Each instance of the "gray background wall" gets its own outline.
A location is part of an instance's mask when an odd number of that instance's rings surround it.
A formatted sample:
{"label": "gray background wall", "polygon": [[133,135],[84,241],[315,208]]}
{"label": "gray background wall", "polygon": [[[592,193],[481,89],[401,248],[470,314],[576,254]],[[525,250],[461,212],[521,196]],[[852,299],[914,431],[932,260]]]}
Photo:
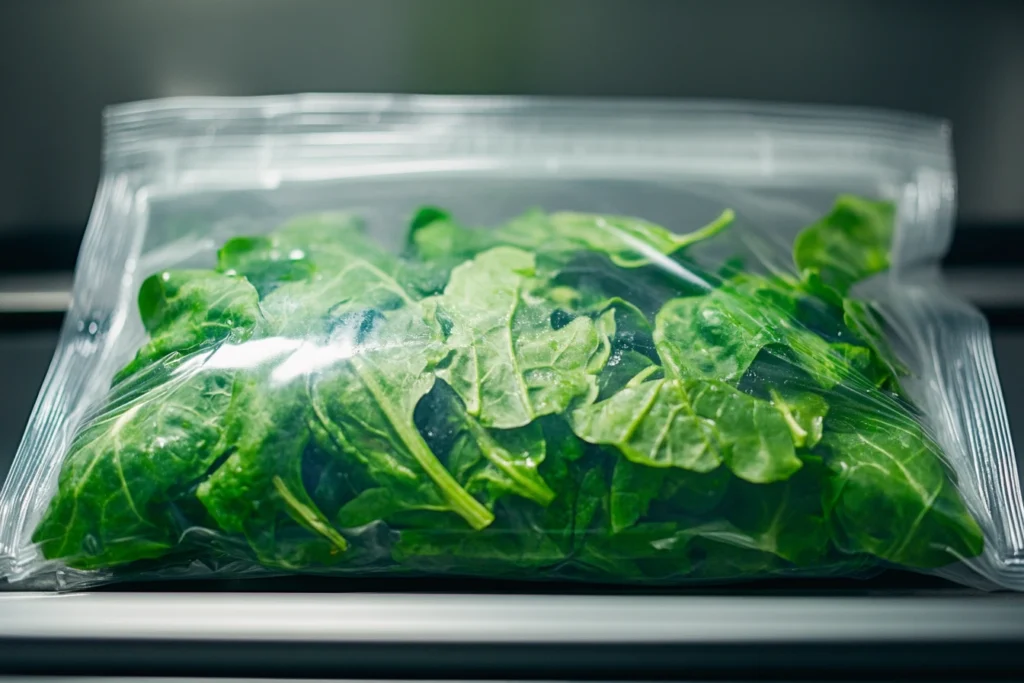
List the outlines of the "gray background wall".
{"label": "gray background wall", "polygon": [[947,117],[954,122],[961,186],[961,218],[968,223],[1007,223],[1024,219],[1024,1],[845,0],[709,1],[631,0],[289,0],[12,0],[0,3],[0,234],[46,227],[80,231],[88,214],[98,173],[100,112],[109,103],[181,94],[264,94],[303,91],[346,91],[742,98],[889,107]]}

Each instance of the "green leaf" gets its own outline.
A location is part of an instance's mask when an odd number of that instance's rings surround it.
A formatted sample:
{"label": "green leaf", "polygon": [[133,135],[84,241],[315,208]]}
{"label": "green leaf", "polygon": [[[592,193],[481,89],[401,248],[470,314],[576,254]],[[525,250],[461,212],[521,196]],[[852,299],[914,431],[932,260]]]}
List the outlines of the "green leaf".
{"label": "green leaf", "polygon": [[937,447],[910,418],[877,406],[872,412],[848,411],[829,419],[821,445],[826,453],[825,463],[829,471],[825,481],[827,511],[839,546],[847,552],[863,552],[906,566],[923,569],[938,568],[982,553],[983,541],[981,529],[961,500],[943,464]]}
{"label": "green leaf", "polygon": [[406,510],[450,511],[462,517],[472,528],[485,528],[493,519],[492,514],[459,485],[430,449],[417,429],[412,416],[417,404],[431,389],[435,380],[432,370],[445,353],[435,330],[423,321],[415,309],[396,312],[367,331],[358,320],[337,329],[328,346],[335,361],[315,378],[311,386],[313,414],[331,443],[323,445],[364,466],[369,476],[381,487],[390,489]]}
{"label": "green leaf", "polygon": [[636,351],[626,350],[624,351],[613,351],[603,370],[598,376],[599,392],[596,400],[603,401],[609,398],[626,387],[641,383],[649,379],[663,379],[663,373],[661,367],[657,365],[646,355]]}
{"label": "green leaf", "polygon": [[669,522],[639,524],[615,533],[602,529],[587,533],[576,560],[584,569],[588,578],[614,577],[620,581],[646,583],[652,581],[677,581],[686,576],[691,569],[687,555],[689,537],[677,524]]}
{"label": "green leaf", "polygon": [[177,502],[189,496],[190,485],[204,476],[223,450],[224,416],[231,398],[231,374],[202,368],[209,354],[199,354],[182,363],[158,385],[127,402],[100,413],[83,428],[75,438],[62,465],[57,491],[32,537],[48,559],[62,559],[68,566],[80,569],[97,569],[165,555],[176,548],[183,529],[176,515]]}
{"label": "green leaf", "polygon": [[663,485],[653,506],[652,516],[662,519],[696,518],[702,519],[715,512],[736,479],[728,469],[720,467],[707,473],[697,473],[680,470],[674,470],[666,475]]}
{"label": "green leaf", "polygon": [[845,294],[853,284],[870,276],[887,270],[894,226],[895,206],[890,202],[879,202],[844,194],[838,198],[831,212],[817,222],[801,231],[794,244],[794,260],[799,270],[811,268],[817,270],[822,280],[841,294]]}
{"label": "green leaf", "polygon": [[464,528],[438,525],[428,528],[401,530],[399,540],[394,549],[394,559],[403,565],[421,570],[480,574],[496,577],[522,577],[522,569],[540,570],[560,566],[576,552],[582,530],[590,525],[606,490],[600,470],[583,458],[582,445],[559,420],[546,418],[541,420],[549,453],[538,469],[540,474],[557,495],[546,507],[521,497],[502,497],[495,505],[495,522],[484,530],[471,532]]}
{"label": "green leaf", "polygon": [[463,226],[453,219],[449,213],[435,207],[423,207],[414,215],[407,238],[407,251],[423,260],[454,265],[481,252],[498,245],[490,230],[473,230]]}
{"label": "green leaf", "polygon": [[719,465],[722,459],[714,423],[696,413],[688,393],[689,387],[671,379],[646,382],[624,389],[605,401],[582,407],[573,412],[571,422],[574,432],[583,440],[594,444],[614,446],[627,458],[634,462],[655,467],[677,467],[701,472],[710,471]]}
{"label": "green leaf", "polygon": [[543,506],[549,505],[556,495],[540,476],[538,469],[546,458],[546,443],[540,423],[536,422],[516,429],[487,429],[465,411],[463,403],[444,382],[437,382],[432,390],[418,405],[414,417],[432,451],[442,458],[455,479],[475,497],[486,502],[492,509],[495,500],[506,494],[512,494],[534,501]]}
{"label": "green leaf", "polygon": [[[218,254],[218,271],[246,276],[265,298],[280,287],[293,288],[293,292],[302,293],[306,281],[340,297],[334,304],[341,305],[356,298],[364,305],[373,305],[385,309],[397,307],[440,290],[446,281],[447,271],[429,264],[401,260],[385,252],[367,238],[363,221],[354,215],[343,213],[326,213],[300,216],[289,221],[267,236],[236,238],[227,242]],[[279,306],[290,297],[282,296],[274,300]]]}
{"label": "green leaf", "polygon": [[258,296],[250,284],[241,278],[198,270],[162,272],[151,276],[144,281],[139,291],[138,304],[143,324],[150,338],[130,363],[117,374],[114,384],[173,352],[185,353],[228,339],[243,341],[250,336],[260,320]]}
{"label": "green leaf", "polygon": [[304,377],[299,376],[284,386],[272,378],[273,371],[257,370],[239,377],[234,388],[231,407],[226,418],[226,439],[232,449],[231,456],[197,489],[197,496],[223,531],[243,534],[259,560],[263,565],[287,569],[296,569],[311,565],[330,565],[349,547],[346,541],[314,503],[303,482],[302,459],[311,437],[308,425],[310,417]]}
{"label": "green leaf", "polygon": [[537,253],[539,259],[555,268],[571,259],[577,253],[589,251],[606,255],[616,265],[622,268],[636,268],[653,263],[667,264],[669,255],[717,235],[732,223],[735,214],[728,209],[710,223],[687,234],[676,234],[660,226],[638,218],[567,212],[548,214],[538,210],[530,211],[492,230],[475,230],[464,227],[443,211],[429,207],[420,210],[413,222],[409,237],[410,249],[422,259],[441,261],[468,258],[499,245],[512,246]]}
{"label": "green leaf", "polygon": [[797,565],[812,567],[821,564],[830,552],[830,535],[822,504],[821,474],[808,466],[786,481],[767,485],[755,485],[740,481],[732,485],[722,508],[728,527],[713,531],[705,529],[700,532],[700,537],[721,543],[770,553]]}
{"label": "green leaf", "polygon": [[764,483],[786,479],[802,466],[796,455],[789,431],[781,415],[768,403],[742,393],[723,383],[697,380],[655,380],[626,388],[607,400],[577,409],[572,416],[572,428],[580,438],[591,443],[616,447],[625,457],[636,463],[656,467],[676,467],[697,472],[709,472],[724,461],[736,475],[753,482]]}
{"label": "green leaf", "polygon": [[724,287],[704,296],[674,299],[666,303],[656,316],[654,336],[655,344],[669,376],[681,378],[700,378],[736,382],[745,374],[757,355],[766,349],[804,369],[823,388],[829,388],[851,376],[852,372],[841,356],[833,351],[825,340],[802,326],[795,318],[795,301],[772,287],[745,283],[739,287]]}
{"label": "green leaf", "polygon": [[352,312],[372,308],[384,311],[416,305],[415,295],[395,278],[400,266],[396,259],[380,252],[372,245],[354,239],[329,250],[322,248],[317,254],[330,254],[319,259],[330,267],[306,280],[282,284],[264,299],[261,306],[271,334],[295,336],[317,335],[327,333],[337,320]]}
{"label": "green leaf", "polygon": [[501,243],[535,251],[558,262],[564,262],[580,251],[591,251],[607,255],[614,264],[622,268],[635,268],[651,264],[669,264],[669,255],[714,236],[729,226],[735,216],[728,209],[712,222],[687,234],[676,234],[660,226],[641,219],[621,216],[564,212],[547,215],[538,211],[527,213],[496,229],[494,238]]}
{"label": "green leaf", "polygon": [[816,268],[805,268],[801,273],[801,280],[800,287],[808,294],[835,308],[842,308],[844,299],[841,294],[824,280],[820,271]]}
{"label": "green leaf", "polygon": [[616,457],[610,492],[610,526],[613,533],[617,533],[636,524],[639,519],[646,515],[651,502],[661,491],[665,478],[665,470],[636,464],[624,457]]}
{"label": "green leaf", "polygon": [[828,404],[822,396],[810,392],[770,389],[771,402],[783,417],[792,435],[794,445],[798,448],[812,448],[822,439],[824,419],[828,412],[829,408]]}
{"label": "green leaf", "polygon": [[803,465],[796,456],[788,427],[777,411],[769,403],[740,392],[727,384],[711,382],[691,381],[682,383],[688,390],[694,411],[704,419],[713,420],[719,441],[724,448],[723,460],[732,472],[741,479],[760,484],[786,480]]}
{"label": "green leaf", "polygon": [[406,498],[402,496],[400,491],[385,487],[366,488],[340,508],[335,520],[338,526],[345,529],[358,528],[379,521],[389,521],[404,512],[411,510],[425,510],[437,512],[447,511],[447,507],[439,503],[411,506]]}
{"label": "green leaf", "polygon": [[610,323],[606,323],[606,331],[612,344],[613,352],[630,351],[638,351],[652,358],[657,357],[652,336],[653,328],[642,311],[631,303],[619,297],[612,297],[598,300],[583,307],[580,312],[597,320],[603,318],[610,319]]}
{"label": "green leaf", "polygon": [[865,343],[869,346],[875,357],[875,362],[882,365],[894,382],[898,382],[899,378],[910,374],[909,369],[901,362],[892,349],[886,337],[879,317],[871,303],[859,300],[847,298],[842,303],[845,324],[852,331]]}
{"label": "green leaf", "polygon": [[273,237],[262,236],[258,237],[240,236],[227,241],[218,252],[218,263],[217,270],[222,273],[244,277],[255,287],[261,297],[267,295],[282,283],[306,280],[312,277],[316,271],[316,266],[303,249],[298,248],[290,249],[278,245],[278,241]]}
{"label": "green leaf", "polygon": [[466,412],[486,427],[507,429],[524,426],[539,417],[564,411],[578,400],[592,400],[597,391],[595,356],[602,353],[601,337],[592,320],[581,316],[557,331],[551,325],[552,307],[543,301],[531,302],[527,298],[535,258],[527,252],[505,246],[487,251],[455,269],[438,306],[452,323],[447,345],[452,351],[450,362],[437,373],[455,390],[466,406]]}
{"label": "green leaf", "polygon": [[840,359],[842,363],[852,371],[851,384],[872,387],[881,387],[889,377],[884,367],[876,363],[873,353],[868,347],[843,343],[835,343],[830,345],[831,353]]}
{"label": "green leaf", "polygon": [[636,464],[626,458],[615,455],[609,502],[609,519],[611,533],[618,533],[632,527],[639,521],[660,522],[670,521],[678,523],[696,516],[706,515],[717,507],[725,493],[731,477],[725,468],[718,468],[707,473],[699,473],[672,468],[659,468]]}
{"label": "green leaf", "polygon": [[349,245],[357,245],[356,250],[365,251],[370,248],[365,238],[363,221],[358,217],[347,213],[305,214],[292,219],[268,235],[235,237],[227,241],[218,252],[217,271],[224,273],[240,275],[248,279],[264,297],[282,283],[309,279],[317,270],[322,270],[333,261],[335,248],[349,249]]}

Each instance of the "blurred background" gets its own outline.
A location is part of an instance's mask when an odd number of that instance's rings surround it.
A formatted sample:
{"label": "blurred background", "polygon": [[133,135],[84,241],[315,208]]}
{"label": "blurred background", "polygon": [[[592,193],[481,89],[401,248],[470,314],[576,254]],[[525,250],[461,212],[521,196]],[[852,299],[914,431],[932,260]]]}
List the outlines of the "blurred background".
{"label": "blurred background", "polygon": [[0,477],[9,463],[54,347],[72,270],[99,174],[101,112],[108,104],[175,95],[257,95],[308,91],[501,94],[676,98],[719,98],[835,104],[905,110],[946,118],[953,123],[959,182],[959,230],[947,264],[953,285],[983,307],[995,326],[995,340],[1013,423],[1020,429],[1024,415],[1024,144],[1024,2],[1007,0],[927,2],[923,0],[744,1],[596,0],[290,0],[51,0],[0,3],[0,375]]}

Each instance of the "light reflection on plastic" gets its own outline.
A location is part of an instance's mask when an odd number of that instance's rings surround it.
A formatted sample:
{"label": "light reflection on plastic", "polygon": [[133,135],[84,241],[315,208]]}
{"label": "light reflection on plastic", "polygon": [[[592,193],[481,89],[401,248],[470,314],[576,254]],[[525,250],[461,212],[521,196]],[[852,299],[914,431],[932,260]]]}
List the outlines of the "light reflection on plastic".
{"label": "light reflection on plastic", "polygon": [[309,375],[330,366],[335,363],[352,357],[357,349],[351,338],[339,338],[326,345],[321,345],[305,342],[298,348],[271,373],[271,382],[277,384],[283,384],[291,381],[298,377]]}
{"label": "light reflection on plastic", "polygon": [[[713,289],[710,284],[679,263],[644,241],[624,232],[614,230],[615,236],[643,256],[653,265],[681,279],[689,282],[708,290]],[[605,230],[612,230],[605,219],[601,218],[596,221],[597,226]]]}
{"label": "light reflection on plastic", "polygon": [[272,337],[247,342],[240,344],[226,344],[213,353],[205,367],[212,369],[233,369],[254,368],[291,353],[306,343],[302,340],[282,337]]}

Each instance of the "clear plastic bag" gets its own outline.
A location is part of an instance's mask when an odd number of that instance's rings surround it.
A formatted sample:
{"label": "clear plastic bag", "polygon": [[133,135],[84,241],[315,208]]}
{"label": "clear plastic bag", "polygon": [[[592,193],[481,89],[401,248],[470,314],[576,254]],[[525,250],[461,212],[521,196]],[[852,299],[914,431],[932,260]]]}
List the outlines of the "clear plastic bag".
{"label": "clear plastic bag", "polygon": [[10,581],[73,588],[128,578],[282,573],[447,575],[673,584],[782,576],[865,576],[890,565],[934,573],[976,586],[1020,588],[1024,525],[1016,467],[984,319],[944,290],[936,266],[950,239],[955,192],[947,127],[911,116],[800,107],[460,98],[301,96],[284,98],[171,100],[115,107],[107,115],[103,177],[83,248],[61,342],[0,501],[0,570]]}

